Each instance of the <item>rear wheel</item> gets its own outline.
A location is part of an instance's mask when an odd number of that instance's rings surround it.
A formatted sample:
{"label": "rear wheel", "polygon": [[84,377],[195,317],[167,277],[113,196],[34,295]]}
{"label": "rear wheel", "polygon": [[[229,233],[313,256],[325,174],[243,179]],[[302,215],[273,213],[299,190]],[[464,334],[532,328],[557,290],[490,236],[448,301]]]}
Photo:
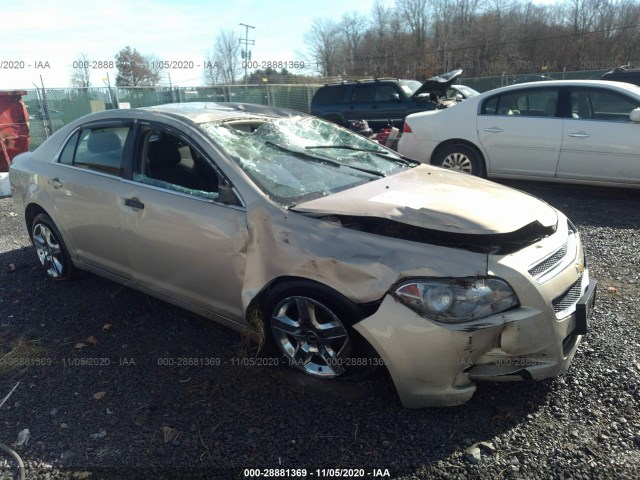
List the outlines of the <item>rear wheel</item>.
{"label": "rear wheel", "polygon": [[53,221],[48,215],[41,213],[35,217],[32,223],[31,234],[36,253],[41,264],[50,278],[57,280],[64,280],[72,278],[75,274],[76,270],[71,260],[65,245],[59,232]]}
{"label": "rear wheel", "polygon": [[352,325],[363,318],[363,314],[355,304],[336,292],[322,285],[306,281],[300,281],[287,284],[278,285],[271,291],[263,311],[264,316],[267,342],[273,352],[281,354],[290,365],[316,378],[338,378],[359,379],[366,378],[374,372],[378,363],[375,353],[365,340],[353,329]]}
{"label": "rear wheel", "polygon": [[473,148],[464,144],[455,144],[438,151],[432,163],[438,166],[449,169],[478,176],[484,176],[484,166],[481,158],[478,152]]}

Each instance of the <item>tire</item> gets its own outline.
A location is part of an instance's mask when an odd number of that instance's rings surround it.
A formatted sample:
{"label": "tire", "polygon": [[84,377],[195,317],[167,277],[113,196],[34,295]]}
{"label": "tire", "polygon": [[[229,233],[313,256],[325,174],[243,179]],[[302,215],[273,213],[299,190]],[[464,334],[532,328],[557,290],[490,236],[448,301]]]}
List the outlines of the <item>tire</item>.
{"label": "tire", "polygon": [[55,224],[47,214],[41,213],[36,216],[31,225],[31,236],[38,259],[49,277],[55,280],[67,280],[72,278],[76,275],[77,271],[72,262],[67,249]]}
{"label": "tire", "polygon": [[470,174],[481,177],[485,176],[484,166],[483,161],[479,153],[472,147],[462,144],[455,144],[446,147],[438,151],[434,157],[432,164],[456,171]]}
{"label": "tire", "polygon": [[358,306],[330,288],[314,282],[301,280],[275,286],[269,293],[262,310],[265,326],[266,351],[271,354],[280,355],[289,365],[317,378],[330,379],[337,378],[353,380],[361,380],[373,374],[378,364],[378,357],[373,349],[351,326],[363,318],[363,314]]}

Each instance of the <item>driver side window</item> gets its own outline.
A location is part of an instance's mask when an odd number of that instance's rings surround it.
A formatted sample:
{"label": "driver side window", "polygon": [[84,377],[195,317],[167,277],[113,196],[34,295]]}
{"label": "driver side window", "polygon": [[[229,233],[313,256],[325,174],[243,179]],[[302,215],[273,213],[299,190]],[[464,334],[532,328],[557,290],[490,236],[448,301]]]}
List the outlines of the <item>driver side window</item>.
{"label": "driver side window", "polygon": [[577,119],[595,120],[626,123],[630,122],[629,116],[631,111],[639,106],[637,101],[635,102],[631,99],[617,93],[601,89],[584,89],[574,89],[571,94],[572,118]]}

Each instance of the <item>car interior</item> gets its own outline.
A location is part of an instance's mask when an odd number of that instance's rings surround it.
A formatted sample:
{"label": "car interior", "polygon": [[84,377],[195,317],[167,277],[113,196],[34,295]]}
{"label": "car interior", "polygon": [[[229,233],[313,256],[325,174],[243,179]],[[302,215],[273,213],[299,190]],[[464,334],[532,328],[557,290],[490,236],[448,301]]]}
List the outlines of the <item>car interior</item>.
{"label": "car interior", "polygon": [[[120,175],[121,171],[122,155],[124,143],[116,130],[121,130],[120,134],[125,138],[129,129],[123,128],[118,129],[110,128],[101,128],[97,129],[83,129],[75,154],[73,161],[73,165],[81,168],[85,168],[102,172],[114,175]],[[72,145],[73,140],[69,143]]]}
{"label": "car interior", "polygon": [[194,148],[176,136],[165,132],[146,131],[142,153],[141,170],[140,174],[134,175],[134,179],[145,183],[179,192],[215,200],[217,196],[219,180],[216,172],[207,162],[205,158]]}

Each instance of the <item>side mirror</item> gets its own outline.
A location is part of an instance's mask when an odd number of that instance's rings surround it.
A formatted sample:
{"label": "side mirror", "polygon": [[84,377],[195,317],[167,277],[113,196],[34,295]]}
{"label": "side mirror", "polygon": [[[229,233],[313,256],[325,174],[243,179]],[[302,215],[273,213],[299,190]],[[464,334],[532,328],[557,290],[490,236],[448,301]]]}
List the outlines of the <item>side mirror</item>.
{"label": "side mirror", "polygon": [[465,98],[461,95],[463,94],[457,93],[459,94],[456,94],[454,98],[455,100],[455,101],[459,102],[463,100]]}
{"label": "side mirror", "polygon": [[636,108],[630,112],[630,120],[635,123],[639,123],[640,121],[640,108]]}

